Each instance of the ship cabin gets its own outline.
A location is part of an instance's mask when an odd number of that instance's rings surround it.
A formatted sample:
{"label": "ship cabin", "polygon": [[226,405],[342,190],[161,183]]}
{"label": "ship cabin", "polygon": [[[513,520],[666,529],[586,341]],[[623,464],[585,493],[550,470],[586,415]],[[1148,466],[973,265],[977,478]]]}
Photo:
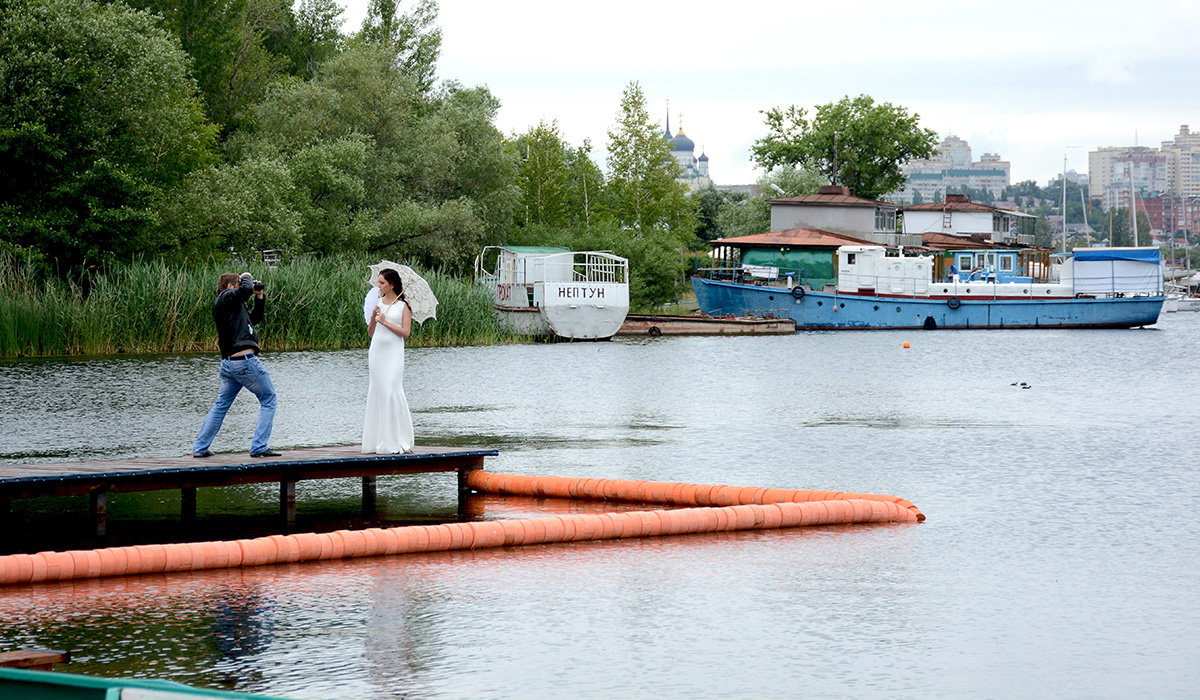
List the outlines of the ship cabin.
{"label": "ship cabin", "polygon": [[1037,249],[985,248],[961,248],[941,251],[935,257],[934,278],[948,282],[967,282],[976,281],[1025,284],[1049,281],[1051,269],[1051,257],[1049,251]]}
{"label": "ship cabin", "polygon": [[791,287],[803,285],[814,291],[821,291],[828,285],[837,285],[839,262],[838,249],[844,246],[863,246],[876,245],[871,241],[826,231],[811,229],[792,229],[716,240],[711,241],[711,267],[701,270],[698,264],[696,274],[701,276],[763,286]]}

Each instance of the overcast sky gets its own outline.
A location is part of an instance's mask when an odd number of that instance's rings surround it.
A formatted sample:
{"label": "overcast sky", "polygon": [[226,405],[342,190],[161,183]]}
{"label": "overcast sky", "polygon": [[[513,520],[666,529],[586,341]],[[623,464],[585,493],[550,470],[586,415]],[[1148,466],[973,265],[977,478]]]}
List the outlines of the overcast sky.
{"label": "overcast sky", "polygon": [[[652,116],[662,124],[669,99],[672,132],[680,126],[710,158],[711,176],[718,185],[751,183],[762,173],[749,161],[751,144],[766,133],[760,110],[793,104],[809,108],[861,92],[919,113],[921,126],[968,140],[976,160],[984,152],[996,152],[1012,163],[1012,181],[1033,179],[1043,184],[1066,167],[1087,173],[1087,151],[1103,146],[1157,145],[1177,134],[1182,123],[1200,132],[1200,0],[947,2],[798,2],[755,0],[671,2],[627,0],[581,3],[558,0],[441,0],[438,21],[444,35],[438,77],[488,87],[502,103],[496,125],[506,134],[522,132],[540,120],[557,121],[563,137],[575,147],[590,137],[600,159],[626,84],[640,82]],[[357,30],[365,14],[368,0],[348,0],[345,31]]]}

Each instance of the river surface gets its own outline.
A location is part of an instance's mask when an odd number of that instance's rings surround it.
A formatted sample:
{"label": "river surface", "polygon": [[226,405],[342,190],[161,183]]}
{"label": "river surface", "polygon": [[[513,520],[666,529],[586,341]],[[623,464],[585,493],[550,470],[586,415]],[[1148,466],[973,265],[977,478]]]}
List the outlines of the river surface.
{"label": "river surface", "polygon": [[[1154,329],[1111,331],[828,332],[779,337],[638,339],[598,343],[409,350],[405,378],[419,443],[497,447],[486,467],[494,471],[874,492],[908,497],[929,517],[923,524],[830,527],[550,545],[49,584],[0,590],[0,646],[70,649],[70,672],[147,677],[297,698],[623,697],[940,697],[1195,698],[1200,692],[1200,410],[1200,314],[1166,314]],[[216,392],[217,360],[206,356],[0,362],[0,461],[7,463],[186,453]],[[272,445],[276,449],[357,442],[366,390],[366,351],[265,355],[281,399]],[[395,521],[450,520],[456,511],[452,477],[381,477],[378,492],[386,518]],[[253,528],[273,513],[277,486],[200,490],[200,522]],[[110,530],[152,530],[178,515],[178,494],[110,495]],[[300,514],[354,511],[359,485],[353,480],[300,483]],[[213,446],[216,451],[247,451],[258,404],[243,393]],[[86,522],[86,498],[52,504],[13,503],[16,523]],[[562,508],[554,503],[487,498],[473,506],[485,518]]]}

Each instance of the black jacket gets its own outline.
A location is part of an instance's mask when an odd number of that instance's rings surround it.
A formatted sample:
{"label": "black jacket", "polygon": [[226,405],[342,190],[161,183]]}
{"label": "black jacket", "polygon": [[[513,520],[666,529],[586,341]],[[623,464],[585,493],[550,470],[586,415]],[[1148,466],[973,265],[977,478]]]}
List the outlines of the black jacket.
{"label": "black jacket", "polygon": [[219,347],[222,358],[228,358],[236,352],[247,349],[259,350],[258,338],[253,324],[261,323],[264,315],[264,300],[256,298],[253,309],[248,311],[245,302],[255,294],[250,278],[242,277],[239,288],[222,291],[216,298],[213,308],[213,317],[217,327]]}

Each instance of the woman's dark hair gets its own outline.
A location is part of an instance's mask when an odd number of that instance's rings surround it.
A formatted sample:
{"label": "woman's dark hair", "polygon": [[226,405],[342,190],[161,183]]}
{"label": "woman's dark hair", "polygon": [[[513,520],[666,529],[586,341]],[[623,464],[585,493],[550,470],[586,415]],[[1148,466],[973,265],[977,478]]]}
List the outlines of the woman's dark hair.
{"label": "woman's dark hair", "polygon": [[380,273],[396,293],[399,299],[405,299],[403,287],[403,283],[399,274],[395,269],[385,268]]}

